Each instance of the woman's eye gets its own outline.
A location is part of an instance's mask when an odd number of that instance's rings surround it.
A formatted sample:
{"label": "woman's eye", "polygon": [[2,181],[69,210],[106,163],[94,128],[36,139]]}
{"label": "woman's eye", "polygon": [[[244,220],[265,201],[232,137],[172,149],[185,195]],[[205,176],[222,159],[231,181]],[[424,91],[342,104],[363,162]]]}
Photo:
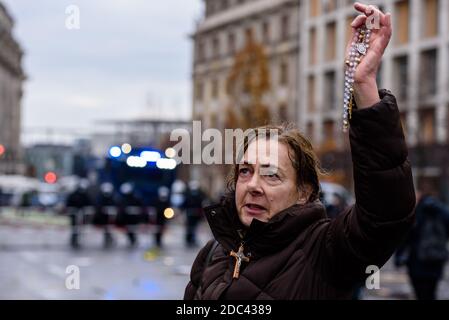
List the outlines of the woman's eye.
{"label": "woman's eye", "polygon": [[267,172],[263,175],[270,180],[277,180],[279,179],[279,175],[275,173],[271,172]]}
{"label": "woman's eye", "polygon": [[240,169],[239,170],[239,175],[243,175],[244,176],[249,174],[250,172],[251,171],[247,168],[242,168]]}

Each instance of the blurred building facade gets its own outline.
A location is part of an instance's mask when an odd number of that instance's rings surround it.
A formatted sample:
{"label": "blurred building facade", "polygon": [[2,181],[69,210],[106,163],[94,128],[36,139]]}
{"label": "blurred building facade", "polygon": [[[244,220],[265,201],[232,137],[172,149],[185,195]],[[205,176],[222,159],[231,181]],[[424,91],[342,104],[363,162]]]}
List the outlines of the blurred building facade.
{"label": "blurred building facade", "polygon": [[36,178],[43,181],[47,172],[53,172],[58,176],[56,177],[70,176],[74,174],[75,159],[75,151],[73,146],[52,144],[37,144],[26,148],[25,149],[24,160],[26,167],[25,174],[30,177]]}
{"label": "blurred building facade", "polygon": [[[298,117],[297,108],[299,101],[298,90],[300,39],[300,0],[203,0],[205,9],[204,17],[198,23],[192,36],[194,47],[193,76],[193,108],[192,119],[201,121],[202,129],[215,128],[222,130],[226,128],[245,128],[258,126],[271,122],[293,121]],[[217,194],[224,188],[226,171],[230,168],[216,165],[199,168],[194,175],[207,187],[211,194]]]}
{"label": "blurred building facade", "polygon": [[23,93],[22,88],[25,77],[22,67],[22,60],[23,52],[19,44],[14,38],[12,33],[14,21],[2,3],[0,1],[0,173],[9,174],[17,173],[22,170],[21,161],[20,136],[21,122],[21,102]]}
{"label": "blurred building facade", "polygon": [[[237,63],[239,56],[246,46],[248,30],[252,30],[253,40],[264,48],[269,67],[269,85],[262,99],[270,112],[264,114],[267,122],[276,123],[284,119],[296,122],[302,131],[312,140],[325,168],[331,170],[326,179],[352,189],[352,163],[350,158],[348,137],[342,131],[342,112],[345,47],[351,33],[350,23],[356,15],[352,0],[253,1],[237,1],[205,0],[205,18],[199,23],[193,36],[194,48],[193,77],[193,119],[202,120],[203,128],[231,128],[235,126],[245,127],[245,123],[229,116],[229,108],[233,107],[240,114],[247,117],[241,108],[241,101],[250,100],[243,81],[241,99],[235,99],[228,83],[235,67],[245,74],[252,73]],[[418,187],[428,181],[448,202],[449,191],[449,2],[442,0],[369,0],[365,3],[373,4],[393,14],[393,38],[383,60],[378,79],[379,87],[391,90],[398,99],[402,122],[409,146],[415,181]],[[204,168],[202,173],[208,186],[220,188],[220,181],[224,181],[225,169],[219,174],[215,168]],[[256,117],[257,108],[253,108],[252,117]],[[288,36],[283,38],[286,29]],[[282,74],[287,69],[287,76]]]}
{"label": "blurred building facade", "polygon": [[92,154],[92,147],[91,140],[84,138],[74,140],[71,144],[56,143],[52,142],[44,143],[38,143],[24,147],[24,156],[25,176],[32,177],[44,181],[47,173],[51,172],[55,174],[58,180],[64,177],[73,176],[90,179],[97,169],[101,161]]}
{"label": "blurred building facade", "polygon": [[[449,2],[442,0],[379,0],[367,2],[378,6],[385,11],[391,12],[393,17],[393,37],[389,47],[384,56],[378,81],[379,87],[391,90],[397,97],[403,125],[409,147],[414,173],[415,183],[419,186],[425,182],[430,182],[440,194],[449,200],[449,129]],[[342,133],[342,112],[345,47],[351,33],[349,26],[355,15],[352,5],[354,1],[344,0],[303,0],[304,19],[301,25],[302,45],[300,88],[300,114],[298,121],[312,140],[318,150],[325,167],[332,168],[331,179],[352,188],[351,163],[348,157],[348,146],[347,136]]]}

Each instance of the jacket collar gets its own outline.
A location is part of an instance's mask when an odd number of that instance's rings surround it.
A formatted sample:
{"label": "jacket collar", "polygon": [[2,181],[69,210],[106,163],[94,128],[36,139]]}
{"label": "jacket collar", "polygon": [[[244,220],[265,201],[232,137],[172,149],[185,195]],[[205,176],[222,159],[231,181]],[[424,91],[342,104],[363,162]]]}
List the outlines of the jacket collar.
{"label": "jacket collar", "polygon": [[295,239],[308,227],[316,221],[327,218],[325,209],[320,200],[302,205],[295,205],[282,211],[276,215],[268,222],[263,222],[254,218],[249,228],[247,228],[241,223],[236,210],[234,198],[223,198],[221,203],[210,206],[205,208],[205,214],[215,239],[228,251],[232,250],[236,251],[242,242],[245,244],[245,251],[250,252],[253,257],[261,257],[278,251],[283,249]]}

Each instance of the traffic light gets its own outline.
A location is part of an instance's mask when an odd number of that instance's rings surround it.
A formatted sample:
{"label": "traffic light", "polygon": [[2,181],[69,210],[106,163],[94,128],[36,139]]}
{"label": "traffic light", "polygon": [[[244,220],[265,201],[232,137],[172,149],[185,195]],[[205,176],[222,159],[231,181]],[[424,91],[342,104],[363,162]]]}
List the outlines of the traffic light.
{"label": "traffic light", "polygon": [[4,154],[6,150],[4,146],[1,144],[0,145],[0,157]]}

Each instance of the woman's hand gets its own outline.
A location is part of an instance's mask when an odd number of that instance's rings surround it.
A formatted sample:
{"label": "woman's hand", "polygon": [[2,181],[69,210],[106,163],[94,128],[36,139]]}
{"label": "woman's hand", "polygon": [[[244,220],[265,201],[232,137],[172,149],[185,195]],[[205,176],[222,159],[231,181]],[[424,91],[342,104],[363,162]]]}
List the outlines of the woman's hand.
{"label": "woman's hand", "polygon": [[383,55],[392,35],[391,18],[391,13],[383,14],[378,8],[359,3],[354,4],[355,9],[363,14],[356,17],[352,23],[353,34],[347,46],[346,54],[348,55],[356,30],[368,21],[366,19],[374,19],[380,23],[371,30],[370,45],[366,55],[362,59],[356,70],[354,77],[354,98],[359,108],[365,108],[373,105],[380,101],[376,80],[378,71]]}

